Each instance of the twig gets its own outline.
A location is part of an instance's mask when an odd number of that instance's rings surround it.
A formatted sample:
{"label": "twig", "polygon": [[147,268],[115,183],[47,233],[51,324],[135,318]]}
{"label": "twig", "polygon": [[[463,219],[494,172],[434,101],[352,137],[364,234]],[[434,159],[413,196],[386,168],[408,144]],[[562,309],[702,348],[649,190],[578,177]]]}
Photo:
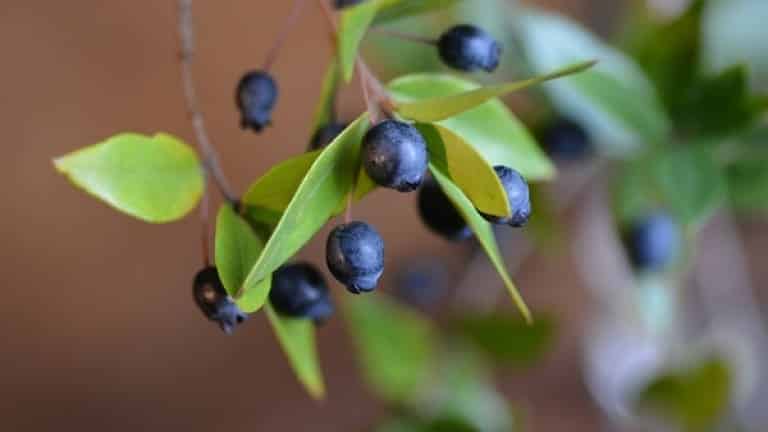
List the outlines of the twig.
{"label": "twig", "polygon": [[387,36],[393,37],[411,42],[419,43],[429,45],[437,45],[438,41],[437,39],[412,34],[378,27],[374,27],[370,29],[370,32],[382,35]]}
{"label": "twig", "polygon": [[278,56],[282,47],[296,24],[306,4],[306,0],[294,0],[292,11],[283,25],[278,36],[275,40],[267,55],[263,68],[264,71],[268,71],[274,63]]}
{"label": "twig", "polygon": [[236,196],[232,191],[219,163],[218,156],[207,132],[203,115],[199,105],[192,68],[192,61],[195,53],[193,15],[192,10],[192,0],[178,0],[178,28],[180,47],[180,68],[186,107],[196,136],[197,146],[203,157],[203,166],[207,174],[210,174],[221,193],[228,202],[237,202]]}

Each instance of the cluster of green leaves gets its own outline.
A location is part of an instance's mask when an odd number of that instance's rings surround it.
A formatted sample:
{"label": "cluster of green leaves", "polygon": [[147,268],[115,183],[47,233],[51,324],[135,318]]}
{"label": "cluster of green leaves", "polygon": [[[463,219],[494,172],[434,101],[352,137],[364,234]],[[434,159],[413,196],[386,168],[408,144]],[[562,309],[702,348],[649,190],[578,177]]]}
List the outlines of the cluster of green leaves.
{"label": "cluster of green leaves", "polygon": [[[238,212],[227,202],[219,210],[216,224],[215,261],[224,287],[244,312],[252,313],[264,308],[277,337],[297,375],[312,396],[323,397],[324,386],[316,352],[314,328],[310,321],[286,318],[274,312],[267,303],[272,273],[296,254],[329,220],[342,211],[349,194],[360,200],[376,187],[360,167],[361,141],[371,122],[364,113],[324,149],[299,155],[278,164],[252,183],[241,199]],[[511,213],[506,195],[492,167],[497,164],[513,166],[530,180],[552,179],[555,170],[525,128],[497,98],[511,92],[590,68],[593,61],[567,65],[525,81],[483,87],[463,79],[438,74],[420,74],[401,77],[389,85],[396,115],[415,123],[427,140],[431,161],[429,170],[468,223],[495,266],[526,321],[531,321],[530,312],[506,271],[489,223],[478,212],[507,217]],[[56,168],[82,189],[127,214],[149,222],[160,223],[175,221],[190,213],[204,192],[204,166],[190,147],[178,139],[162,133],[151,137],[127,132],[55,160]],[[381,366],[366,376],[391,398],[409,392],[427,355],[426,328],[415,324],[400,332],[391,322],[414,323],[378,299],[362,299],[346,308],[363,347],[360,351],[370,364],[397,364],[389,350],[394,342],[411,346],[409,368],[390,371]],[[455,1],[371,0],[342,11],[337,56],[326,75],[314,121],[317,127],[332,118],[332,101],[338,84],[352,75],[360,42],[371,24],[424,13],[449,4]]]}

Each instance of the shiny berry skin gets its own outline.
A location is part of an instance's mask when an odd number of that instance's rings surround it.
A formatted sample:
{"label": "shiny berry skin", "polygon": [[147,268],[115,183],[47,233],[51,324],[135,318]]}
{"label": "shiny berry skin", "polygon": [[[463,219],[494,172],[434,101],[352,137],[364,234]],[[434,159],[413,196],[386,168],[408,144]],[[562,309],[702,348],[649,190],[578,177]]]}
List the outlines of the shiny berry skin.
{"label": "shiny berry skin", "polygon": [[277,84],[273,78],[266,72],[262,71],[251,71],[241,78],[236,91],[236,102],[241,114],[241,128],[246,129],[250,128],[255,132],[260,132],[267,126],[271,124],[271,116],[279,95]]}
{"label": "shiny berry skin", "polygon": [[495,166],[494,169],[506,193],[509,203],[511,211],[511,216],[507,217],[498,217],[481,213],[485,219],[493,223],[509,225],[515,227],[521,227],[525,225],[530,217],[531,211],[530,191],[527,183],[520,173],[511,168],[503,166]]}
{"label": "shiny berry skin", "polygon": [[631,225],[627,233],[626,240],[629,256],[635,269],[646,271],[657,271],[668,267],[678,255],[682,236],[678,224],[666,213],[660,211],[640,219]]}
{"label": "shiny berry skin", "polygon": [[271,289],[269,295],[270,302],[276,311],[281,314],[289,317],[311,319],[317,322],[322,322],[328,319],[333,313],[334,309],[328,291],[327,283],[319,270],[309,263],[301,262],[282,266],[273,273]]}
{"label": "shiny berry skin", "polygon": [[566,118],[558,118],[547,125],[539,131],[539,140],[543,147],[549,155],[556,159],[564,161],[570,161],[582,159],[590,154],[592,150],[590,140],[586,131],[578,124]]}
{"label": "shiny berry skin", "polygon": [[501,53],[501,46],[493,37],[483,30],[475,26],[469,25],[458,25],[445,32],[438,41],[438,49],[440,57],[446,65],[456,69],[468,72],[483,70],[487,72],[492,72],[498,67]]}
{"label": "shiny berry skin", "polygon": [[419,213],[424,224],[434,232],[444,237],[449,240],[458,241],[471,237],[472,232],[466,222],[453,204],[435,181],[426,181],[419,190],[418,195],[418,207]]}
{"label": "shiny berry skin", "polygon": [[363,2],[365,0],[333,0],[334,6],[337,9],[341,9],[352,6],[357,5]]}
{"label": "shiny berry skin", "polygon": [[380,186],[394,189],[403,192],[412,192],[420,186],[426,174],[428,163],[426,143],[419,131],[413,125],[395,120],[389,119],[381,122],[370,129],[363,138],[362,158],[364,167],[370,178]]}
{"label": "shiny berry skin", "polygon": [[356,221],[337,226],[329,235],[326,246],[326,259],[329,270],[339,282],[345,285],[350,292],[357,294],[374,290],[384,269],[384,242],[378,232],[370,225],[363,222]]}
{"label": "shiny berry skin", "polygon": [[193,286],[193,293],[196,304],[208,319],[218,323],[220,327],[226,334],[230,334],[234,331],[235,327],[243,322],[247,319],[247,314],[243,313],[232,300],[226,292],[215,267],[206,267],[197,273],[194,279]]}
{"label": "shiny berry skin", "polygon": [[314,134],[311,139],[309,149],[311,151],[317,150],[323,148],[329,144],[339,135],[345,130],[348,125],[343,123],[331,122],[319,128]]}

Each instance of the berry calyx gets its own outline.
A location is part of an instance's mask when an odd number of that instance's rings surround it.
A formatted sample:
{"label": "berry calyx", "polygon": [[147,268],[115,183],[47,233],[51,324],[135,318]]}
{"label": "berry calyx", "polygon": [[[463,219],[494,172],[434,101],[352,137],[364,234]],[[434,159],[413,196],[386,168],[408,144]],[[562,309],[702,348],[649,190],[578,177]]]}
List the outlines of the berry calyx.
{"label": "berry calyx", "polygon": [[458,241],[471,237],[472,232],[464,219],[450,200],[445,194],[437,183],[433,181],[426,181],[420,189],[418,196],[418,207],[419,213],[424,224],[434,232],[444,237],[449,240]]}
{"label": "berry calyx", "polygon": [[506,224],[515,227],[521,227],[525,225],[529,219],[531,214],[531,205],[529,188],[527,183],[520,173],[513,169],[508,167],[501,165],[493,167],[506,193],[511,211],[510,217],[500,217],[481,213],[484,218],[492,223],[501,224]]}
{"label": "berry calyx", "polygon": [[539,140],[547,153],[554,158],[566,161],[570,161],[582,159],[591,153],[592,147],[587,132],[577,123],[565,118],[557,118],[541,129],[539,133]]}
{"label": "berry calyx", "polygon": [[326,246],[326,259],[329,270],[339,282],[345,285],[350,292],[357,294],[374,290],[384,269],[384,242],[378,232],[370,225],[365,222],[356,221],[337,226],[329,235]]}
{"label": "berry calyx", "polygon": [[489,34],[476,26],[468,25],[458,25],[443,33],[438,42],[439,55],[445,64],[456,69],[468,72],[483,70],[487,72],[492,72],[498,67],[501,53],[501,45]]}
{"label": "berry calyx", "polygon": [[272,284],[268,299],[277,312],[286,316],[297,318],[311,319],[318,323],[325,321],[333,314],[334,308],[329,295],[327,285],[323,276],[317,268],[307,262],[301,262],[282,266],[272,274]]}
{"label": "berry calyx", "polygon": [[639,270],[650,271],[662,270],[671,264],[678,255],[681,241],[681,233],[678,225],[669,214],[660,211],[640,219],[632,224],[627,233],[626,240],[629,256],[634,267]]}
{"label": "berry calyx", "polygon": [[267,126],[271,124],[271,119],[272,113],[278,98],[278,88],[276,83],[269,73],[262,71],[251,71],[244,75],[238,84],[236,92],[236,102],[241,114],[241,120],[240,124],[242,129],[251,129],[255,132],[260,132]]}
{"label": "berry calyx", "polygon": [[218,323],[220,327],[226,334],[230,334],[234,331],[235,327],[243,322],[247,319],[247,315],[241,311],[226,292],[221,281],[216,267],[209,266],[203,269],[196,274],[193,284],[193,293],[196,304],[206,317],[210,320]]}
{"label": "berry calyx", "polygon": [[339,135],[345,130],[348,124],[343,123],[331,122],[319,128],[313,135],[310,141],[309,150],[312,151],[323,148],[329,144]]}
{"label": "berry calyx", "polygon": [[428,167],[428,159],[426,143],[423,137],[415,127],[407,123],[391,119],[387,119],[372,127],[366,134],[363,139],[362,159],[365,170],[371,179],[380,186],[394,189],[403,192],[413,191],[419,187],[423,181]]}

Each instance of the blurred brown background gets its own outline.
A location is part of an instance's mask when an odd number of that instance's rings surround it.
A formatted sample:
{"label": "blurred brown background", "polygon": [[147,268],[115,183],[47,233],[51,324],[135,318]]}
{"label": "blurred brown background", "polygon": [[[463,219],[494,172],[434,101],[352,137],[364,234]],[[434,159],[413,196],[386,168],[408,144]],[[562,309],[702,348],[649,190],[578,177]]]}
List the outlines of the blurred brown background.
{"label": "blurred brown background", "polygon": [[[1,0],[0,5],[0,50],[3,54],[0,116],[2,120],[4,165],[0,178],[4,207],[0,222],[3,287],[0,369],[0,415],[3,431],[79,430],[294,431],[335,431],[362,430],[384,412],[361,385],[346,334],[338,320],[320,330],[320,347],[330,397],[320,404],[309,400],[295,380],[261,315],[229,338],[199,315],[191,300],[190,281],[199,264],[196,217],[165,226],[150,226],[121,215],[73,188],[51,168],[52,158],[121,131],[167,131],[192,140],[191,129],[184,112],[176,58],[175,0],[98,1],[94,0],[46,1]],[[274,68],[283,90],[271,130],[261,136],[239,131],[232,93],[235,82],[244,70],[259,67],[291,1],[196,1],[198,36],[197,79],[211,134],[222,153],[223,165],[240,191],[270,165],[304,149],[315,98],[330,51],[319,12],[312,6]],[[557,349],[532,371],[500,378],[500,384],[515,403],[529,410],[532,431],[599,431],[600,417],[581,381],[580,339],[588,299],[566,250],[529,261],[517,279],[535,308],[557,313],[562,329]],[[412,255],[441,255],[461,269],[467,250],[448,246],[422,228],[413,205],[414,196],[380,192],[356,210],[356,216],[374,222],[387,240],[388,266]],[[563,0],[560,6],[574,16],[615,8],[616,2]],[[768,245],[768,226],[748,222],[750,244]],[[759,266],[760,251],[751,248],[756,285],[768,282],[768,269]],[[315,241],[301,254],[320,264],[321,242]],[[343,110],[349,114],[362,105],[354,91],[347,95]]]}

